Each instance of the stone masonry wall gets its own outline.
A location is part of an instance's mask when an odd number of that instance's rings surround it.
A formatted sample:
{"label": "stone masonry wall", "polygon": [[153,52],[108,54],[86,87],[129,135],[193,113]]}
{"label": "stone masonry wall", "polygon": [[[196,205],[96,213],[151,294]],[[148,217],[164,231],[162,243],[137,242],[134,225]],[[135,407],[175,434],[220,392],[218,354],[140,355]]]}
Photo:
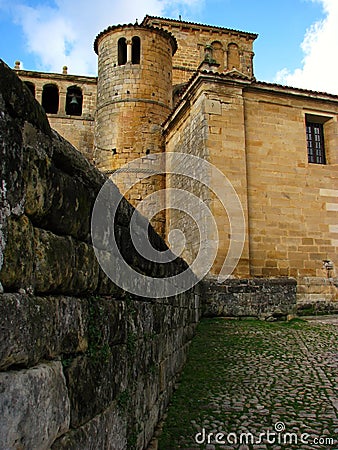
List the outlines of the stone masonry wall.
{"label": "stone masonry wall", "polygon": [[[160,125],[164,122],[171,110],[172,104],[172,54],[174,50],[169,34],[162,33],[157,30],[134,26],[122,26],[103,34],[98,40],[98,84],[97,115],[95,135],[97,149],[96,154],[97,165],[102,171],[114,170],[119,168],[131,160],[141,157],[148,153],[155,153],[163,151]],[[140,62],[136,64],[128,63],[118,66],[118,42],[120,38],[130,40],[135,36],[140,37]]]}
{"label": "stone masonry wall", "polygon": [[[246,83],[232,83],[230,79],[228,82],[218,83],[209,83],[205,87],[207,99],[205,109],[208,128],[208,137],[207,144],[210,155],[210,162],[224,173],[236,192],[242,208],[244,226],[243,247],[238,263],[232,275],[242,278],[250,277],[250,265],[248,201],[247,197],[248,193],[245,140],[243,89]],[[229,250],[230,242],[238,240],[238,218],[230,203],[226,205],[228,209],[225,214],[224,208],[216,198],[212,205],[212,211],[218,225],[219,233],[219,250],[213,268],[213,274],[218,273]],[[218,189],[223,189],[221,184]]]}
{"label": "stone masonry wall", "polygon": [[[177,176],[167,177],[170,187],[190,192],[207,204],[211,211],[217,227],[217,235],[211,227],[200,237],[198,227],[202,228],[203,220],[199,215],[199,211],[194,211],[194,225],[188,215],[176,210],[169,212],[167,216],[167,233],[176,228],[184,231],[186,242],[184,257],[191,265],[199,250],[201,243],[211,249],[216,247],[216,254],[210,272],[213,276],[218,275],[226,259],[231,239],[236,241],[238,231],[236,224],[238,212],[233,209],[230,198],[219,199],[219,193],[227,192],[225,183],[231,184],[240,202],[243,218],[243,248],[240,248],[238,263],[234,264],[234,271],[230,271],[235,277],[249,278],[249,240],[247,226],[248,221],[245,152],[244,117],[241,85],[235,86],[222,84],[210,83],[207,90],[199,85],[193,86],[191,95],[183,98],[180,111],[172,116],[165,126],[167,152],[179,152],[189,155],[193,155],[210,163],[214,167],[220,169],[225,176],[221,178],[210,172],[209,177],[205,177],[206,187],[194,180],[184,179]],[[190,169],[188,173],[194,174],[194,170]]]}
{"label": "stone masonry wall", "polygon": [[297,284],[296,279],[286,278],[266,278],[244,279],[230,279],[218,284],[217,280],[210,279],[205,282],[205,298],[203,315],[213,317],[217,316],[224,317],[256,317],[268,319],[271,318],[286,318],[287,316],[296,312],[296,292]]}
{"label": "stone masonry wall", "polygon": [[[42,104],[42,94],[44,86],[50,84],[57,86],[59,93],[59,106],[57,114],[48,114],[48,118],[51,126],[67,140],[85,155],[90,162],[94,162],[94,154],[93,150],[94,142],[94,120],[96,111],[97,81],[97,77],[89,77],[66,74],[51,74],[21,70],[17,70],[16,73],[23,81],[33,83],[35,90],[35,96],[39,103]],[[81,116],[66,115],[66,101],[67,89],[72,86],[76,86],[81,89],[83,97],[82,110]]]}
{"label": "stone masonry wall", "polygon": [[[166,408],[177,376],[185,360],[188,346],[200,314],[198,288],[169,298],[142,298],[127,293],[117,287],[105,276],[95,257],[90,235],[91,213],[96,196],[106,178],[89,164],[85,158],[51,128],[40,106],[13,72],[1,61],[0,68],[0,143],[1,160],[0,227],[0,449],[144,449],[151,438],[156,424]],[[127,201],[122,201],[118,209],[115,232],[120,250],[135,269],[148,276],[154,274],[154,266],[138,256],[131,243],[128,226],[133,209]],[[177,259],[168,266],[157,264],[156,273],[165,277],[188,268],[182,260]],[[165,243],[149,228],[150,239],[158,250],[166,250]],[[139,220],[138,233],[146,234],[145,221]]]}
{"label": "stone masonry wall", "polygon": [[[207,159],[208,151],[205,145],[207,134],[207,125],[203,112],[204,99],[202,98],[195,102],[191,106],[191,110],[186,110],[184,114],[177,120],[175,131],[167,130],[166,139],[166,153],[175,152],[188,155],[192,154],[204,160]],[[169,208],[167,212],[167,235],[173,230],[178,229],[185,235],[185,244],[182,256],[189,264],[193,263],[198,253],[203,242],[210,246],[213,238],[208,229],[203,229],[202,236],[200,233],[203,221],[203,217],[200,209],[195,208],[193,218],[187,213],[189,206],[188,198],[183,196],[179,209],[173,206],[173,194],[170,193],[166,202]],[[167,170],[173,174],[167,174],[167,189],[178,189],[184,193],[190,193],[199,198],[206,204],[210,204],[210,192],[196,179],[181,175],[175,174],[175,166],[169,159]],[[196,171],[195,162],[188,159],[184,164],[186,173],[192,177]]]}
{"label": "stone masonry wall", "polygon": [[[98,67],[98,86],[97,109],[95,136],[95,161],[98,168],[104,172],[111,172],[122,167],[126,170],[125,175],[116,177],[114,181],[121,190],[125,191],[126,198],[135,206],[149,194],[162,190],[165,184],[164,175],[155,175],[145,183],[138,183],[137,171],[127,173],[126,164],[143,157],[150,157],[154,153],[160,153],[164,151],[161,125],[170,113],[172,105],[172,55],[175,50],[175,43],[171,35],[157,29],[131,25],[116,27],[112,30],[104,32],[97,39]],[[118,55],[118,43],[120,39],[125,39],[130,43],[134,37],[138,37],[140,41],[140,60],[136,63],[128,62],[119,66]],[[164,212],[157,214],[152,223],[158,233],[164,236],[165,220]],[[143,173],[143,164],[140,163],[139,172]],[[135,180],[131,188],[130,179]],[[166,206],[162,203],[162,209]]]}
{"label": "stone masonry wall", "polygon": [[[244,91],[245,111],[245,124],[248,177],[249,227],[250,235],[250,260],[252,276],[266,277],[291,276],[298,280],[297,299],[300,306],[312,303],[336,303],[338,299],[337,278],[337,232],[338,190],[337,165],[338,107],[337,100],[319,94],[293,95],[280,89],[268,89],[258,83]],[[327,165],[308,163],[305,124],[306,113],[326,120],[324,127],[324,135]],[[325,259],[333,262],[333,270],[327,271],[322,263]]]}
{"label": "stone masonry wall", "polygon": [[[297,301],[299,308],[309,310],[311,303],[316,310],[332,311],[337,309],[338,290],[337,273],[337,235],[338,188],[337,167],[338,105],[336,96],[259,83],[252,83],[242,77],[231,78],[231,74],[215,75],[210,72],[203,72],[194,79],[174,112],[165,125],[166,129],[166,149],[177,148],[189,133],[191,124],[196,124],[204,114],[206,156],[210,162],[224,173],[236,191],[241,202],[246,225],[245,243],[241,257],[233,274],[241,278],[267,278],[290,277],[297,279]],[[219,228],[219,247],[211,275],[216,276],[229,247],[229,242],[236,237],[236,226],[230,230],[228,218],[217,199],[209,204]],[[312,164],[308,162],[306,134],[306,120],[307,116],[324,123],[324,140],[327,164]],[[201,155],[201,150],[198,146],[181,145],[181,151]],[[192,248],[194,244],[192,239],[186,243]]]}
{"label": "stone masonry wall", "polygon": [[145,22],[151,25],[161,27],[173,34],[177,40],[178,44],[178,50],[173,58],[173,85],[183,83],[189,80],[205,57],[205,46],[212,46],[213,50],[213,57],[219,65],[219,71],[230,70],[234,68],[233,59],[231,56],[231,46],[235,47],[237,55],[236,61],[239,61],[235,65],[238,70],[249,76],[253,76],[253,41],[257,36],[253,34],[232,30],[180,21],[171,20],[154,17],[146,17]]}

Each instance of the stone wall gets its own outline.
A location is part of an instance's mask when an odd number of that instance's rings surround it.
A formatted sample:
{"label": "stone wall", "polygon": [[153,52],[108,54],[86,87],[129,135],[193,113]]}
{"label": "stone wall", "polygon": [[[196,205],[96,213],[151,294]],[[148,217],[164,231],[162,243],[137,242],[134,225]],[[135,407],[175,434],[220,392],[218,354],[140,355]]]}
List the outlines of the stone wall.
{"label": "stone wall", "polygon": [[[84,154],[89,161],[94,162],[94,154],[93,150],[94,138],[94,120],[96,112],[97,86],[97,78],[67,74],[63,74],[35,72],[23,70],[16,70],[17,75],[24,81],[34,84],[35,93],[35,97],[41,105],[42,101],[42,96],[44,85],[52,84],[57,87],[59,94],[59,99],[58,112],[55,114],[48,114],[49,121],[52,127],[73,145]],[[82,107],[82,113],[80,116],[70,115],[66,113],[66,104],[67,88],[75,86],[81,89],[83,98]]]}
{"label": "stone wall", "polygon": [[[167,178],[169,187],[191,192],[202,200],[210,209],[217,228],[217,233],[210,228],[206,232],[204,245],[217,250],[210,272],[212,276],[219,274],[227,256],[231,241],[236,242],[243,238],[243,249],[240,245],[237,255],[239,259],[238,263],[234,263],[234,271],[230,270],[226,275],[232,274],[237,277],[250,278],[249,256],[248,216],[244,118],[242,91],[243,87],[240,83],[234,86],[231,79],[228,85],[223,79],[221,84],[214,81],[211,75],[207,90],[197,79],[192,82],[189,94],[184,96],[179,107],[165,124],[166,152],[179,152],[189,155],[193,155],[209,163],[209,174],[204,175],[206,187],[187,177],[183,180],[178,177]],[[178,211],[169,211],[167,215],[168,232],[176,228],[184,231],[186,242],[184,257],[191,265],[199,250],[199,245],[202,240],[197,229],[204,221],[199,217],[198,211],[194,211],[195,227],[190,222],[189,216]],[[234,196],[238,199],[241,211],[234,208]],[[243,235],[240,237],[239,226],[243,226]],[[211,169],[221,169],[223,176],[218,176],[219,172]],[[194,174],[194,170],[187,170],[188,174]]]}
{"label": "stone wall", "polygon": [[[200,64],[205,59],[205,47],[209,45],[212,49],[212,56],[219,65],[219,71],[230,70],[234,67],[243,73],[251,77],[253,74],[253,42],[258,35],[229,29],[185,22],[177,20],[164,19],[157,17],[146,16],[143,22],[149,25],[157,26],[171,32],[177,40],[178,44],[178,50],[173,58],[173,85],[187,82],[195,72]],[[235,51],[236,55],[232,55]]]}
{"label": "stone wall", "polygon": [[207,316],[236,317],[253,317],[278,319],[287,317],[288,315],[296,313],[296,293],[297,283],[294,278],[279,278],[231,279],[220,283],[212,279],[205,281],[205,298],[203,315]]}
{"label": "stone wall", "polygon": [[[170,113],[172,106],[172,55],[176,49],[176,42],[170,34],[157,29],[131,25],[113,27],[104,31],[97,36],[94,46],[98,54],[98,93],[96,127],[95,133],[97,166],[104,171],[115,170],[132,160],[149,154],[163,151],[161,132],[161,125]],[[136,63],[128,62],[118,65],[118,43],[121,38],[131,43],[133,37],[138,37],[140,41],[140,61]]]}
{"label": "stone wall", "polygon": [[[116,286],[107,278],[97,262],[91,242],[90,227],[91,212],[96,197],[106,178],[89,164],[86,159],[67,142],[51,129],[42,108],[12,71],[1,61],[0,68],[0,149],[1,155],[0,240],[0,448],[41,449],[144,449],[151,438],[156,424],[166,408],[178,374],[185,360],[188,346],[200,316],[198,288],[169,298],[153,298],[131,295]],[[154,272],[154,265],[139,257],[131,243],[128,225],[134,209],[123,199],[118,209],[115,233],[121,251],[134,269],[150,277]],[[177,259],[167,266],[158,264],[155,270],[164,278],[188,268],[185,262]],[[164,243],[149,227],[149,239],[158,250],[167,250]],[[147,222],[138,220],[138,234],[147,234]]]}
{"label": "stone wall", "polygon": [[[163,190],[165,182],[163,173],[154,176],[141,183],[136,173],[144,173],[148,168],[143,166],[149,164],[140,162],[137,170],[127,171],[126,166],[130,162],[140,158],[151,158],[153,153],[162,153],[164,149],[161,125],[168,116],[172,108],[172,55],[176,50],[176,42],[172,35],[163,30],[135,25],[123,25],[109,28],[99,34],[95,41],[94,47],[98,55],[98,94],[95,136],[95,163],[100,170],[109,173],[121,168],[125,169],[125,176],[115,177],[114,182],[125,194],[126,198],[136,207],[147,195]],[[140,59],[135,62],[127,61],[119,64],[118,49],[121,40],[130,44],[136,36],[140,41]],[[159,213],[152,220],[152,224],[160,234],[164,237],[165,223],[165,214]],[[130,185],[131,178],[135,182]],[[163,201],[161,210],[165,206]]]}
{"label": "stone wall", "polygon": [[[337,279],[337,221],[338,199],[337,158],[338,107],[337,98],[325,94],[294,92],[290,89],[269,88],[259,83],[254,86],[248,87],[244,93],[247,164],[248,168],[248,190],[251,270],[252,276],[291,276],[298,280],[297,300],[299,304],[338,302]],[[308,163],[305,125],[305,118],[308,113],[314,114],[318,119],[325,119],[324,134],[327,165]],[[333,270],[327,271],[322,263],[325,259],[333,262]]]}
{"label": "stone wall", "polygon": [[[323,260],[330,259],[337,265],[337,241],[335,241],[334,228],[337,223],[338,193],[337,164],[337,151],[330,151],[330,142],[338,131],[337,120],[338,104],[307,95],[305,103],[303,95],[288,95],[280,91],[265,91],[264,86],[249,87],[244,95],[245,101],[245,117],[248,170],[248,192],[250,208],[250,231],[252,275],[260,276],[323,277],[327,275],[323,265]],[[305,127],[305,114],[309,111],[315,111],[317,115],[328,118],[330,133],[325,132],[327,160],[326,165],[308,163]]]}
{"label": "stone wall", "polygon": [[[337,235],[338,188],[337,167],[338,105],[337,96],[254,82],[235,74],[215,75],[210,71],[201,73],[192,80],[181,101],[165,125],[166,137],[166,150],[176,148],[189,133],[190,126],[204,118],[205,158],[224,173],[236,191],[241,202],[246,225],[245,243],[241,257],[233,274],[241,278],[264,278],[289,277],[297,279],[297,300],[300,306],[319,303],[331,304],[330,309],[335,311],[338,299],[337,278]],[[233,217],[226,214],[217,199],[209,204],[220,231],[218,253],[210,274],[216,277],[231,242],[236,237],[237,227],[230,227]],[[323,122],[327,164],[314,164],[308,162],[305,118],[309,116]],[[181,150],[199,156],[201,151],[199,146],[181,146]],[[187,240],[187,244],[193,249],[193,243]]]}
{"label": "stone wall", "polygon": [[[184,154],[192,154],[204,160],[208,158],[208,150],[205,144],[207,136],[207,128],[203,110],[204,104],[204,99],[202,98],[195,102],[191,105],[191,109],[186,108],[184,112],[175,122],[176,127],[175,130],[166,130],[166,150],[167,154],[173,152]],[[167,223],[167,235],[173,230],[179,229],[184,235],[185,239],[185,245],[182,255],[189,264],[193,263],[203,243],[211,247],[213,237],[208,229],[204,229],[201,235],[200,228],[203,228],[203,218],[202,209],[194,208],[193,217],[189,213],[189,197],[183,195],[180,201],[179,209],[174,202],[176,195],[169,191],[166,202],[168,207],[166,219]],[[167,172],[166,181],[168,190],[173,189],[178,189],[184,194],[191,194],[200,199],[207,205],[210,203],[210,193],[203,184],[196,179],[192,178],[196,172],[195,161],[187,159],[184,163],[184,171],[189,176],[184,176],[176,173],[176,163],[169,158],[167,162]],[[206,186],[209,174],[205,172]]]}

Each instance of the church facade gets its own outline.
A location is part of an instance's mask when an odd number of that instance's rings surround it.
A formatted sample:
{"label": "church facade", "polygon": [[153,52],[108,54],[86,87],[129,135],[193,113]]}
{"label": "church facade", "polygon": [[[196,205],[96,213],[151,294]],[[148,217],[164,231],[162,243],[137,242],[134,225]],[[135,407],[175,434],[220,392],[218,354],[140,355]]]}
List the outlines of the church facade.
{"label": "church facade", "polygon": [[[96,37],[93,48],[98,55],[98,78],[69,75],[66,68],[59,74],[25,71],[17,64],[16,71],[47,112],[51,125],[101,170],[108,174],[139,158],[158,153],[175,152],[197,156],[217,167],[228,179],[240,200],[245,224],[243,249],[231,276],[238,278],[291,277],[298,279],[298,304],[333,304],[338,301],[337,258],[338,242],[338,96],[259,81],[254,78],[253,47],[257,34],[176,20],[147,16],[141,23],[111,26]],[[199,193],[208,205],[218,227],[218,250],[209,276],[217,276],[236,232],[218,199]],[[190,264],[196,256],[196,226],[178,210],[168,210],[155,216],[154,225],[159,232],[167,236],[173,228],[182,228],[186,237],[186,245],[182,254]],[[158,174],[134,186],[128,196],[135,205],[147,196],[167,187],[182,188],[182,179]],[[192,184],[188,190],[198,194],[198,188]],[[171,201],[164,198],[164,204]]]}

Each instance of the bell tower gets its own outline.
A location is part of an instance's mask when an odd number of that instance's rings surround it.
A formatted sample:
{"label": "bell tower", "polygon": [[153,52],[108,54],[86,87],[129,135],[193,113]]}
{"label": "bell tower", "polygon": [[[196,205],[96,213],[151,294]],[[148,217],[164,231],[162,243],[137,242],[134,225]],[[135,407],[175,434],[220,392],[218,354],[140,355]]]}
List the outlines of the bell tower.
{"label": "bell tower", "polygon": [[[95,165],[104,172],[111,173],[115,170],[138,158],[163,151],[162,129],[161,125],[172,111],[172,57],[177,48],[176,39],[168,32],[162,29],[146,25],[129,24],[112,26],[101,32],[95,39],[94,48],[98,56],[98,76],[97,111],[95,137]],[[134,188],[126,197],[135,205],[140,200],[150,193],[164,187],[164,176],[154,176],[155,180]]]}

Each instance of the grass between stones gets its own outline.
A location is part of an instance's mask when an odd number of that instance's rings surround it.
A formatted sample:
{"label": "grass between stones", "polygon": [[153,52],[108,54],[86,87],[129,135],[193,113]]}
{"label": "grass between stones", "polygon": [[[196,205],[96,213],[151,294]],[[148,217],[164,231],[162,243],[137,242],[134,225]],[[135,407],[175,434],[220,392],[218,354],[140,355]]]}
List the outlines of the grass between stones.
{"label": "grass between stones", "polygon": [[[230,320],[217,318],[202,320],[190,348],[187,363],[181,376],[179,386],[173,396],[159,440],[159,450],[208,448],[205,443],[198,445],[195,438],[197,433],[203,430],[214,435],[220,432],[227,434],[251,433],[258,436],[260,432],[274,431],[277,423],[282,422],[287,432],[300,434],[306,432],[313,438],[323,436],[337,436],[338,424],[335,410],[330,399],[330,392],[337,387],[337,378],[331,378],[338,366],[337,350],[338,346],[338,328],[331,326],[323,326],[313,325],[301,320],[271,323],[255,320]],[[335,448],[328,445],[307,447],[292,443],[286,446],[270,445],[256,446],[249,448]],[[240,448],[239,441],[232,444],[216,445],[216,448]],[[316,363],[321,366],[321,372],[317,372]],[[330,362],[325,368],[325,360]]]}

